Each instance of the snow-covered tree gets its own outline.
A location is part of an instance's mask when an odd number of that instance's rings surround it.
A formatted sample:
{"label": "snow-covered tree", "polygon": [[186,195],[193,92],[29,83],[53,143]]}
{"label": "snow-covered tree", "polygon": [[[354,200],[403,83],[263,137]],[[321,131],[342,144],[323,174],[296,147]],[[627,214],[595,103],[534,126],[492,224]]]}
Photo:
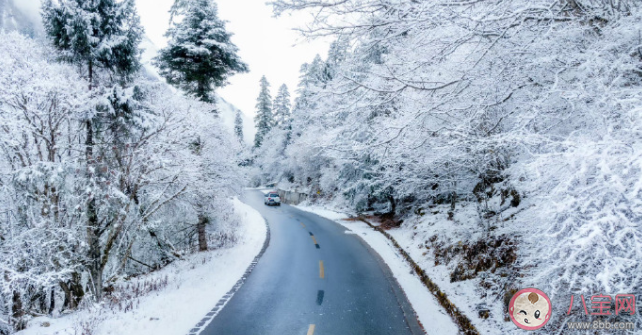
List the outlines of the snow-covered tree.
{"label": "snow-covered tree", "polygon": [[266,182],[270,182],[286,178],[283,176],[289,175],[289,170],[285,153],[286,149],[291,142],[292,130],[291,99],[287,86],[285,84],[281,86],[273,104],[273,126],[263,137],[262,146],[254,149],[254,165],[258,170],[263,171],[263,175],[255,177],[255,182],[261,184]]}
{"label": "snow-covered tree", "polygon": [[57,1],[47,0],[43,2],[42,12],[45,29],[52,43],[61,53],[62,58],[67,61],[80,64],[86,67],[90,88],[94,83],[94,76],[97,69],[106,69],[126,78],[136,72],[140,66],[140,52],[139,45],[142,39],[143,30],[136,9],[134,0],[97,0],[93,1],[73,0],[63,0]]}
{"label": "snow-covered tree", "polygon": [[237,137],[237,138],[240,143],[244,143],[243,122],[242,116],[240,110],[237,110],[235,117],[234,128],[234,132]]}
{"label": "snow-covered tree", "polygon": [[64,306],[73,309],[81,298],[71,293],[85,290],[73,275],[83,272],[87,253],[85,234],[86,220],[82,209],[86,202],[76,191],[83,186],[85,179],[78,163],[82,158],[82,146],[77,143],[82,139],[77,132],[82,126],[82,118],[77,115],[90,101],[85,82],[72,67],[47,62],[45,52],[17,33],[5,34],[0,32],[0,43],[5,46],[0,52],[0,117],[3,121],[0,144],[0,210],[4,215],[0,221],[0,266],[4,274],[0,289],[0,315],[5,307],[14,313],[2,317],[17,330],[25,326],[29,311],[51,313],[49,302],[53,299],[56,289],[69,289],[69,294],[64,294]]}
{"label": "snow-covered tree", "polygon": [[[171,11],[173,20],[172,25],[166,34],[170,39],[168,46],[162,49],[156,59],[156,64],[160,69],[160,74],[166,79],[168,83],[184,90],[187,94],[207,103],[212,103],[216,101],[213,93],[216,88],[227,84],[227,79],[234,74],[248,71],[247,65],[243,63],[237,54],[238,49],[231,41],[232,34],[225,29],[225,21],[218,18],[218,8],[214,0],[176,0]],[[206,213],[207,205],[197,198],[196,206],[200,211],[197,229],[199,236],[199,248],[202,252],[208,249],[206,237],[206,227],[210,220]],[[203,138],[198,136],[190,141],[194,148],[193,153],[198,156],[202,153]]]}
{"label": "snow-covered tree", "polygon": [[[126,81],[140,68],[140,53],[139,46],[143,33],[133,0],[119,2],[112,0],[83,1],[77,0],[65,0],[58,2],[48,0],[43,3],[42,15],[46,32],[54,47],[59,50],[63,60],[81,65],[87,69],[87,75],[90,91],[96,87],[96,75],[101,70],[115,74]],[[107,256],[101,246],[101,237],[107,231],[100,222],[96,197],[102,193],[103,186],[99,182],[103,177],[99,171],[101,163],[97,158],[100,151],[96,147],[96,130],[105,125],[98,120],[100,111],[106,105],[86,109],[85,122],[86,134],[84,139],[85,143],[86,176],[90,183],[87,196],[87,239],[94,296],[98,300],[102,298],[103,282],[103,271],[106,263],[103,259]],[[102,114],[108,119],[115,120],[110,113]],[[107,220],[107,227],[112,223]]]}
{"label": "snow-covered tree", "polygon": [[320,55],[316,55],[314,59],[311,63],[302,65],[300,71],[300,78],[298,86],[296,90],[297,95],[294,101],[294,105],[292,109],[293,121],[295,130],[294,133],[298,135],[298,131],[303,129],[309,122],[309,111],[316,109],[316,101],[315,97],[322,91],[327,82],[326,69],[326,65]]}
{"label": "snow-covered tree", "polygon": [[[632,291],[641,282],[639,277],[642,231],[635,228],[634,212],[641,210],[635,199],[639,146],[633,143],[640,113],[632,101],[639,99],[640,80],[639,23],[635,23],[642,14],[642,7],[636,1],[507,1],[462,3],[449,1],[382,1],[282,0],[272,2],[277,14],[290,10],[312,10],[315,14],[305,34],[312,37],[334,35],[344,46],[334,45],[327,60],[304,66],[293,114],[293,140],[282,160],[283,178],[310,192],[340,195],[357,209],[410,217],[415,209],[447,204],[451,213],[466,204],[477,207],[479,218],[471,221],[470,230],[489,237],[499,231],[520,241],[520,273],[514,283],[495,277],[497,284],[543,287],[552,296],[598,292]],[[561,311],[553,322],[560,324],[565,320]],[[314,69],[323,64],[321,73]]]}
{"label": "snow-covered tree", "polygon": [[274,100],[273,108],[274,127],[289,127],[290,120],[291,116],[291,99],[289,91],[287,85],[283,84],[280,88]]}
{"label": "snow-covered tree", "polygon": [[162,49],[156,59],[156,64],[160,69],[160,74],[170,83],[202,101],[209,102],[214,102],[213,92],[216,87],[224,86],[231,75],[248,71],[248,67],[237,54],[239,49],[231,42],[231,34],[226,30],[225,21],[219,19],[217,4],[212,0],[176,1],[172,12],[179,17],[180,21],[173,23],[166,35],[169,39],[168,46]]}
{"label": "snow-covered tree", "polygon": [[255,122],[257,130],[254,146],[258,148],[262,145],[265,135],[271,130],[274,125],[274,117],[272,109],[272,98],[270,92],[270,85],[265,76],[263,76],[260,81],[260,86],[261,86],[259,95],[257,99]]}
{"label": "snow-covered tree", "polygon": [[[235,240],[236,233],[228,223],[228,195],[238,193],[243,181],[237,167],[238,144],[221,125],[219,119],[210,112],[212,105],[176,94],[164,83],[150,82],[135,75],[127,85],[104,86],[107,81],[96,82],[93,91],[88,91],[88,79],[76,70],[79,66],[56,62],[51,50],[21,35],[0,33],[0,70],[0,116],[3,121],[0,133],[0,268],[4,272],[0,286],[0,319],[9,321],[7,332],[22,328],[33,315],[55,314],[76,308],[85,300],[95,298],[94,271],[99,270],[103,283],[110,283],[122,276],[141,274],[165,265],[199,248],[199,218],[205,217],[214,224],[206,225],[206,243],[220,248]],[[86,115],[92,112],[96,139],[92,149],[96,157],[88,178],[85,141]],[[88,195],[92,196],[99,231],[92,235],[94,227],[88,226]],[[91,236],[101,236],[97,245],[88,244]],[[108,77],[104,70],[97,71],[103,79]],[[92,250],[99,253],[97,265]],[[4,332],[7,324],[2,323],[0,332]],[[193,139],[200,139],[197,147]]]}
{"label": "snow-covered tree", "polygon": [[340,38],[336,40],[331,43],[330,47],[325,65],[324,75],[327,80],[333,79],[339,75],[338,71],[340,67],[347,59],[349,55],[349,47],[348,40],[340,37]]}

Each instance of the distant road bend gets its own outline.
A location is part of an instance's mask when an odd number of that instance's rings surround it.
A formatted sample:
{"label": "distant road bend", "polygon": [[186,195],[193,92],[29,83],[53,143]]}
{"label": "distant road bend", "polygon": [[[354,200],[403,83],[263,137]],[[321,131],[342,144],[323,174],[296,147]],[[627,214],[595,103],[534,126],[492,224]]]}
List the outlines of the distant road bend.
{"label": "distant road bend", "polygon": [[268,207],[263,204],[263,194],[258,191],[247,191],[242,200],[259,211],[268,222],[271,232],[271,238],[269,246],[245,283],[212,321],[200,334],[205,335],[398,335],[415,335],[424,334],[407,299],[386,265],[361,239],[354,235],[346,233],[346,229],[335,222],[284,204],[279,207]]}

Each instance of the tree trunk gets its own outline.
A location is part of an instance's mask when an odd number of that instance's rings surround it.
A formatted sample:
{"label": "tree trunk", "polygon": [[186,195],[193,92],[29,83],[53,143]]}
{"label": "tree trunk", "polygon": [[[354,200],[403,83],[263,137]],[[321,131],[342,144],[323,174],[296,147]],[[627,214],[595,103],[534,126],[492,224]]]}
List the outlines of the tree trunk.
{"label": "tree trunk", "polygon": [[199,244],[199,251],[206,251],[208,250],[207,239],[206,230],[206,226],[209,222],[209,219],[205,216],[201,214],[200,216],[199,214],[199,221],[197,225],[198,238]]}
{"label": "tree trunk", "polygon": [[50,291],[49,300],[50,298],[48,309],[48,314],[52,316],[55,309],[55,288],[52,287]]}
{"label": "tree trunk", "polygon": [[70,282],[60,282],[59,284],[65,295],[65,300],[62,307],[67,309],[72,310],[76,309],[78,305],[84,296],[84,292],[81,283],[81,276],[78,272],[73,272],[71,278]]}
{"label": "tree trunk", "polygon": [[89,269],[92,281],[91,284],[96,301],[100,301],[102,297],[102,292],[103,288],[102,277],[101,254],[100,239],[98,235],[98,222],[96,214],[95,199],[91,199],[88,206],[88,218],[89,224],[87,228],[87,242],[89,246]]}
{"label": "tree trunk", "polygon": [[387,198],[390,204],[390,211],[389,213],[393,218],[396,213],[396,202],[393,196],[392,195],[388,195]]}
{"label": "tree trunk", "polygon": [[[96,204],[96,190],[92,190],[92,194],[89,195],[90,198],[87,207],[87,242],[89,246],[89,268],[91,280],[91,284],[96,302],[102,300],[103,287],[101,257],[100,234],[99,220],[98,220]],[[95,171],[95,159],[93,156],[93,150],[95,145],[94,140],[93,123],[92,119],[86,119],[86,149],[87,171],[87,179],[91,180]],[[89,90],[93,91],[93,80],[94,75],[93,62],[90,60],[88,64]]]}
{"label": "tree trunk", "polygon": [[209,97],[209,91],[206,82],[202,80],[198,82],[198,91],[197,96],[201,101],[206,102],[212,102]]}
{"label": "tree trunk", "polygon": [[457,195],[456,191],[452,191],[451,196],[451,211],[454,211],[456,207]]}
{"label": "tree trunk", "polygon": [[93,89],[93,61],[90,60],[88,63],[88,71],[89,91],[92,91]]}
{"label": "tree trunk", "polygon": [[14,329],[19,331],[26,329],[26,323],[23,317],[24,317],[25,313],[23,309],[22,301],[20,293],[14,290],[12,300],[12,321]]}
{"label": "tree trunk", "polygon": [[[102,269],[101,262],[100,229],[97,215],[96,200],[96,190],[93,190],[87,205],[87,242],[89,246],[89,269],[92,281],[91,284],[96,301],[100,301],[102,297]],[[87,171],[87,179],[92,180],[92,166],[94,166],[93,148],[94,146],[92,120],[86,120],[86,149]]]}

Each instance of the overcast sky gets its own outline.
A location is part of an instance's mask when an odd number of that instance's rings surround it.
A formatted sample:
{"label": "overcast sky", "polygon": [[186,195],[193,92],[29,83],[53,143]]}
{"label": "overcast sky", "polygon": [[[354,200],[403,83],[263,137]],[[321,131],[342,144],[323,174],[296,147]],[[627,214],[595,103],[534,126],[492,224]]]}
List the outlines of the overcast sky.
{"label": "overcast sky", "polygon": [[[271,8],[265,4],[267,0],[216,0],[219,7],[219,16],[228,22],[227,29],[234,34],[232,41],[240,48],[240,57],[250,66],[250,73],[233,76],[228,86],[218,91],[221,96],[248,115],[254,115],[254,108],[259,91],[259,80],[264,74],[272,86],[271,90],[273,98],[281,84],[287,84],[294,99],[300,66],[304,63],[311,62],[317,53],[325,57],[329,43],[325,41],[304,41],[297,32],[292,31],[292,28],[303,26],[308,18],[302,14],[295,16],[285,16],[273,19]],[[168,27],[169,17],[168,12],[174,0],[136,0],[140,16],[148,36],[159,48],[166,45],[164,34]]]}

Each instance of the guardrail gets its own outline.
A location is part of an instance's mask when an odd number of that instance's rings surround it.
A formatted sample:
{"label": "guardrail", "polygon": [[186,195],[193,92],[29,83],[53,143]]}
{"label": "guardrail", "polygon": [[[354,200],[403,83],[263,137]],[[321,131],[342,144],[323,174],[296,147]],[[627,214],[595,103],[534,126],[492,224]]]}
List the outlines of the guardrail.
{"label": "guardrail", "polygon": [[282,203],[296,205],[307,200],[309,196],[308,194],[299,192],[289,191],[278,189],[277,191],[281,200]]}

